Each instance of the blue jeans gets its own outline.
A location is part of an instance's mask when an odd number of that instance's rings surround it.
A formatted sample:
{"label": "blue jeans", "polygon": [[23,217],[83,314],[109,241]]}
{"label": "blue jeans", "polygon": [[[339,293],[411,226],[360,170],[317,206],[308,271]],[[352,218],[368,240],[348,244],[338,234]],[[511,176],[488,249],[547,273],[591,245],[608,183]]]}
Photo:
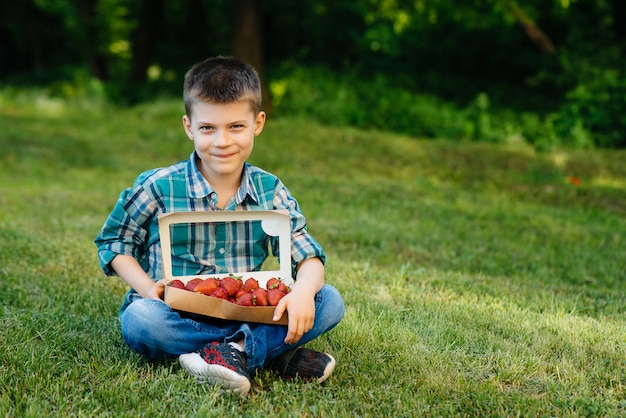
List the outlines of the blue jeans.
{"label": "blue jeans", "polygon": [[130,348],[148,357],[155,359],[175,359],[181,354],[193,352],[212,342],[236,342],[244,339],[248,373],[252,375],[258,369],[268,365],[270,361],[286,351],[306,343],[335,327],[344,316],[344,303],[339,293],[334,287],[325,284],[315,297],[316,313],[313,328],[302,336],[298,343],[293,345],[284,343],[288,326],[267,324],[231,322],[184,314],[173,310],[165,303],[158,300],[138,298],[128,305],[120,315],[123,338]]}

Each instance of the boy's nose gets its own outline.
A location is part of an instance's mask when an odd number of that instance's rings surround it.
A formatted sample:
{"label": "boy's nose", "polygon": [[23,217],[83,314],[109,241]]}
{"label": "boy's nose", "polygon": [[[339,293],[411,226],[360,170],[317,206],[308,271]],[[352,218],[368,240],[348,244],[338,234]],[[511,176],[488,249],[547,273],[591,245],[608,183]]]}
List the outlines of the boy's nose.
{"label": "boy's nose", "polygon": [[215,140],[215,145],[220,146],[226,146],[230,144],[230,139],[228,133],[224,132],[219,132]]}

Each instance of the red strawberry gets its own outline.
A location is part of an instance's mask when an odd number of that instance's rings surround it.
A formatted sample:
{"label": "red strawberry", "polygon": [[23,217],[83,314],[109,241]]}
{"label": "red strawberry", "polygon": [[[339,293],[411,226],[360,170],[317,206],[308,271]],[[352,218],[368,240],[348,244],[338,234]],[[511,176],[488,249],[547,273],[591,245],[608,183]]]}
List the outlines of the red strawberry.
{"label": "red strawberry", "polygon": [[228,300],[228,295],[225,289],[221,287],[217,287],[210,295],[212,297],[219,298],[221,299]]}
{"label": "red strawberry", "polygon": [[253,278],[249,278],[244,282],[243,287],[243,291],[246,292],[251,292],[258,288],[259,284],[257,280]]}
{"label": "red strawberry", "polygon": [[267,290],[272,289],[277,287],[280,282],[280,280],[276,278],[270,278],[267,282],[266,284],[266,288]]}
{"label": "red strawberry", "polygon": [[276,288],[286,294],[290,292],[291,290],[283,281],[279,282]]}
{"label": "red strawberry", "polygon": [[252,293],[243,293],[241,297],[240,297],[236,300],[236,304],[242,306],[253,306],[253,298]]}
{"label": "red strawberry", "polygon": [[253,304],[256,306],[267,306],[268,304],[267,291],[264,289],[259,287],[254,291],[252,292],[252,296]]}
{"label": "red strawberry", "polygon": [[231,276],[227,276],[222,278],[220,282],[220,287],[224,288],[229,296],[234,296],[237,292],[243,285],[242,280]]}
{"label": "red strawberry", "polygon": [[188,281],[185,287],[186,289],[193,292],[196,286],[203,281],[201,278],[195,278]]}
{"label": "red strawberry", "polygon": [[168,286],[180,289],[185,289],[185,285],[181,280],[175,279],[168,283]]}
{"label": "red strawberry", "polygon": [[270,306],[276,306],[280,300],[281,299],[286,295],[285,293],[277,289],[271,289],[267,291],[267,296],[268,302]]}
{"label": "red strawberry", "polygon": [[237,300],[244,294],[248,292],[244,292],[244,289],[242,288],[237,291],[233,298],[236,300]]}
{"label": "red strawberry", "polygon": [[195,292],[201,293],[207,295],[211,295],[212,292],[219,287],[219,283],[216,279],[212,278],[207,278],[200,283],[195,286],[194,291]]}

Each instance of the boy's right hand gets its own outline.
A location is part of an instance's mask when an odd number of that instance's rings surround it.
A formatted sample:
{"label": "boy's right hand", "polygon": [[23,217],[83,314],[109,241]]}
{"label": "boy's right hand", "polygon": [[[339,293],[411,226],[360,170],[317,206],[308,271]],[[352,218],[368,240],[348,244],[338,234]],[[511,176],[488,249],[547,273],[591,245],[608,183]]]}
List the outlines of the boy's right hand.
{"label": "boy's right hand", "polygon": [[312,329],[315,317],[315,311],[314,294],[312,295],[306,291],[300,291],[301,288],[295,288],[281,299],[275,309],[273,320],[279,321],[286,310],[289,314],[288,321],[288,331],[286,336],[284,342],[288,344],[294,344],[298,342],[304,333]]}
{"label": "boy's right hand", "polygon": [[165,285],[165,281],[166,280],[162,279],[154,283],[148,290],[145,298],[161,300],[163,300],[164,291]]}
{"label": "boy's right hand", "polygon": [[144,298],[151,299],[162,300],[164,292],[165,283],[163,279],[155,282],[147,275],[136,259],[130,256],[119,254],[111,261],[111,266],[121,278]]}

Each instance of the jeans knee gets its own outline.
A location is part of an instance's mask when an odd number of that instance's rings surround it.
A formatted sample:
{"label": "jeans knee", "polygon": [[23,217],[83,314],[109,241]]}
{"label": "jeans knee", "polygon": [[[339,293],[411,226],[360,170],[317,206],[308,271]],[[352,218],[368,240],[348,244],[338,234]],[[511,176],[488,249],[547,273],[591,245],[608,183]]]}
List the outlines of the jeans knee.
{"label": "jeans knee", "polygon": [[342,296],[336,288],[330,285],[326,284],[322,287],[321,296],[321,303],[318,308],[324,318],[330,329],[337,325],[343,317],[345,312],[345,308]]}
{"label": "jeans knee", "polygon": [[152,299],[138,299],[130,304],[121,316],[122,325],[125,322],[131,322],[134,324],[140,324],[144,322],[148,322],[153,323],[159,319],[169,308],[164,302]]}
{"label": "jeans knee", "polygon": [[146,349],[146,343],[152,342],[160,338],[159,331],[159,327],[155,327],[154,324],[161,324],[169,308],[167,305],[160,301],[148,299],[140,299],[133,302],[129,305],[121,316],[121,325],[122,335],[126,343],[135,350],[143,353]]}

